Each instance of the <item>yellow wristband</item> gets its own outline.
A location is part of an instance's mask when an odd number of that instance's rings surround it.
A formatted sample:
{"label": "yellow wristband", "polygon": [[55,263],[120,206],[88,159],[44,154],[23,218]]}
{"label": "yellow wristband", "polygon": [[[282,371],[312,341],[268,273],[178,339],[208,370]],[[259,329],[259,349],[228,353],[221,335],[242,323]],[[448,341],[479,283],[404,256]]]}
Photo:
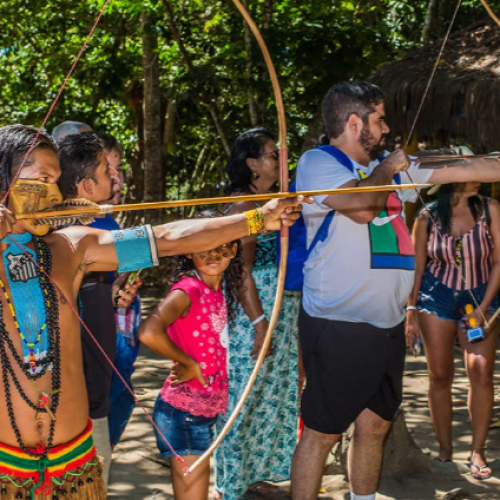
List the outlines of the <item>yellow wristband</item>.
{"label": "yellow wristband", "polygon": [[261,208],[257,208],[257,209],[244,212],[244,214],[247,220],[248,231],[248,235],[261,234],[264,230],[264,219]]}

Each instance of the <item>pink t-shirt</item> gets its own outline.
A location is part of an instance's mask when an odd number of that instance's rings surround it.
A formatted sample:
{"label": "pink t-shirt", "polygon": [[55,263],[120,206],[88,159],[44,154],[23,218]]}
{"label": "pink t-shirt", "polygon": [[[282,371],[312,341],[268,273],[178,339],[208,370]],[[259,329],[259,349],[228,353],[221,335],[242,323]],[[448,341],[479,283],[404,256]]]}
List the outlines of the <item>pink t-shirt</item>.
{"label": "pink t-shirt", "polygon": [[179,317],[168,329],[168,335],[177,346],[199,363],[208,385],[205,389],[197,379],[181,384],[176,387],[171,387],[169,375],[160,393],[164,401],[179,409],[198,416],[213,417],[226,411],[228,398],[228,376],[226,366],[226,350],[228,346],[227,319],[227,308],[222,288],[218,291],[211,290],[203,281],[196,278],[184,277],[172,287],[171,291],[180,289],[189,295],[191,304],[188,314],[184,317]]}

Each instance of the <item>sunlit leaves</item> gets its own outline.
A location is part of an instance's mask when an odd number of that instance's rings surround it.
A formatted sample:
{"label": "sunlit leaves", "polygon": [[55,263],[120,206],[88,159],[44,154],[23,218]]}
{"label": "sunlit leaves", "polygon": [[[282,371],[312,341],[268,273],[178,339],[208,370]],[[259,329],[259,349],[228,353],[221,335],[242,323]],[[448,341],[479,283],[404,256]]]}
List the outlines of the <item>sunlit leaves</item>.
{"label": "sunlit leaves", "polygon": [[[138,151],[138,112],[141,108],[143,76],[140,17],[146,8],[159,42],[158,55],[164,108],[170,99],[176,102],[175,141],[169,144],[167,171],[170,196],[210,194],[224,177],[225,154],[206,105],[207,99],[216,99],[226,134],[231,141],[251,126],[248,109],[248,78],[242,18],[230,0],[171,0],[177,27],[195,68],[193,72],[189,70],[174,40],[162,2],[157,0],[113,0],[65,91],[48,125],[49,129],[63,120],[72,119],[87,122],[95,128],[115,133],[125,145],[129,155]],[[427,11],[428,0],[274,0],[272,20],[268,43],[282,86],[288,120],[291,159],[295,163],[310,119],[328,88],[340,80],[365,78],[380,64],[394,60],[411,48],[420,45],[422,27]],[[40,124],[66,73],[103,4],[103,0],[2,0],[0,7],[0,124],[16,122]],[[252,75],[255,92],[264,97],[264,106],[269,112],[265,126],[272,130],[277,128],[274,100],[258,46],[252,41]],[[464,0],[456,26],[457,30],[486,15],[478,0]],[[443,0],[440,29],[445,30],[457,0]],[[250,11],[258,26],[262,26],[264,0],[249,0]],[[202,165],[197,165],[201,150],[206,146]],[[490,0],[493,9],[500,9],[500,0]]]}

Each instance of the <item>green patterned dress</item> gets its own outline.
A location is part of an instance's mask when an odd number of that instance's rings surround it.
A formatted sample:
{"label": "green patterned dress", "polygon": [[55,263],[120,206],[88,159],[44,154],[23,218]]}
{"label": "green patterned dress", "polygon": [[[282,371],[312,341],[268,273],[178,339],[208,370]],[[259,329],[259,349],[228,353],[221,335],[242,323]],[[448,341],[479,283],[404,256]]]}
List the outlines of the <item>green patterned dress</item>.
{"label": "green patterned dress", "polygon": [[[278,321],[273,334],[271,356],[266,358],[251,392],[235,423],[215,453],[216,487],[223,495],[224,500],[239,500],[251,484],[265,480],[275,482],[286,480],[290,477],[291,460],[297,441],[298,403],[298,342],[297,337],[300,294],[285,293]],[[249,355],[254,345],[254,329],[248,317],[240,305],[235,324],[230,326],[229,369],[229,400],[227,413],[219,416],[216,431],[220,432],[241,396],[255,363]],[[275,300],[277,285],[276,246],[276,233],[258,236],[252,273],[265,314],[269,318]]]}

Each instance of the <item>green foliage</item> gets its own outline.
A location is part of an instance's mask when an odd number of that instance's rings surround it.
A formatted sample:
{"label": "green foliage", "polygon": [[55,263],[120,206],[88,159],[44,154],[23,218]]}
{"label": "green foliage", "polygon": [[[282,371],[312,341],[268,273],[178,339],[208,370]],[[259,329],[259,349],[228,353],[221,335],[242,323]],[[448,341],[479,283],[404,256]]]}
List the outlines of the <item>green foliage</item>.
{"label": "green foliage", "polygon": [[[251,126],[248,108],[248,78],[242,18],[230,0],[182,0],[171,3],[180,36],[192,60],[194,70],[190,71],[173,37],[162,1],[116,0],[111,3],[73,76],[47,125],[49,130],[62,121],[70,119],[86,122],[94,128],[115,134],[123,143],[129,156],[137,153],[143,79],[141,29],[141,15],[146,8],[152,22],[147,28],[157,38],[163,103],[174,100],[176,104],[175,144],[169,144],[166,168],[168,197],[213,195],[224,176],[223,168],[226,156],[207,106],[216,101],[225,133],[230,142]],[[291,162],[295,163],[309,122],[327,89],[337,81],[366,78],[380,64],[397,59],[406,51],[419,45],[428,0],[274,0],[272,21],[268,37],[269,48],[280,77],[288,119]],[[16,122],[39,125],[96,17],[104,0],[86,0],[82,2],[67,0],[2,0],[0,7],[0,106],[1,125]],[[257,44],[252,42],[252,78],[255,91],[264,101],[267,128],[277,130],[274,99]],[[486,14],[477,0],[464,0],[455,29],[461,29]],[[445,30],[456,2],[452,0],[442,0],[440,29]],[[252,0],[249,10],[258,26],[262,25],[264,0]],[[493,9],[500,7],[498,0],[491,2]]]}

